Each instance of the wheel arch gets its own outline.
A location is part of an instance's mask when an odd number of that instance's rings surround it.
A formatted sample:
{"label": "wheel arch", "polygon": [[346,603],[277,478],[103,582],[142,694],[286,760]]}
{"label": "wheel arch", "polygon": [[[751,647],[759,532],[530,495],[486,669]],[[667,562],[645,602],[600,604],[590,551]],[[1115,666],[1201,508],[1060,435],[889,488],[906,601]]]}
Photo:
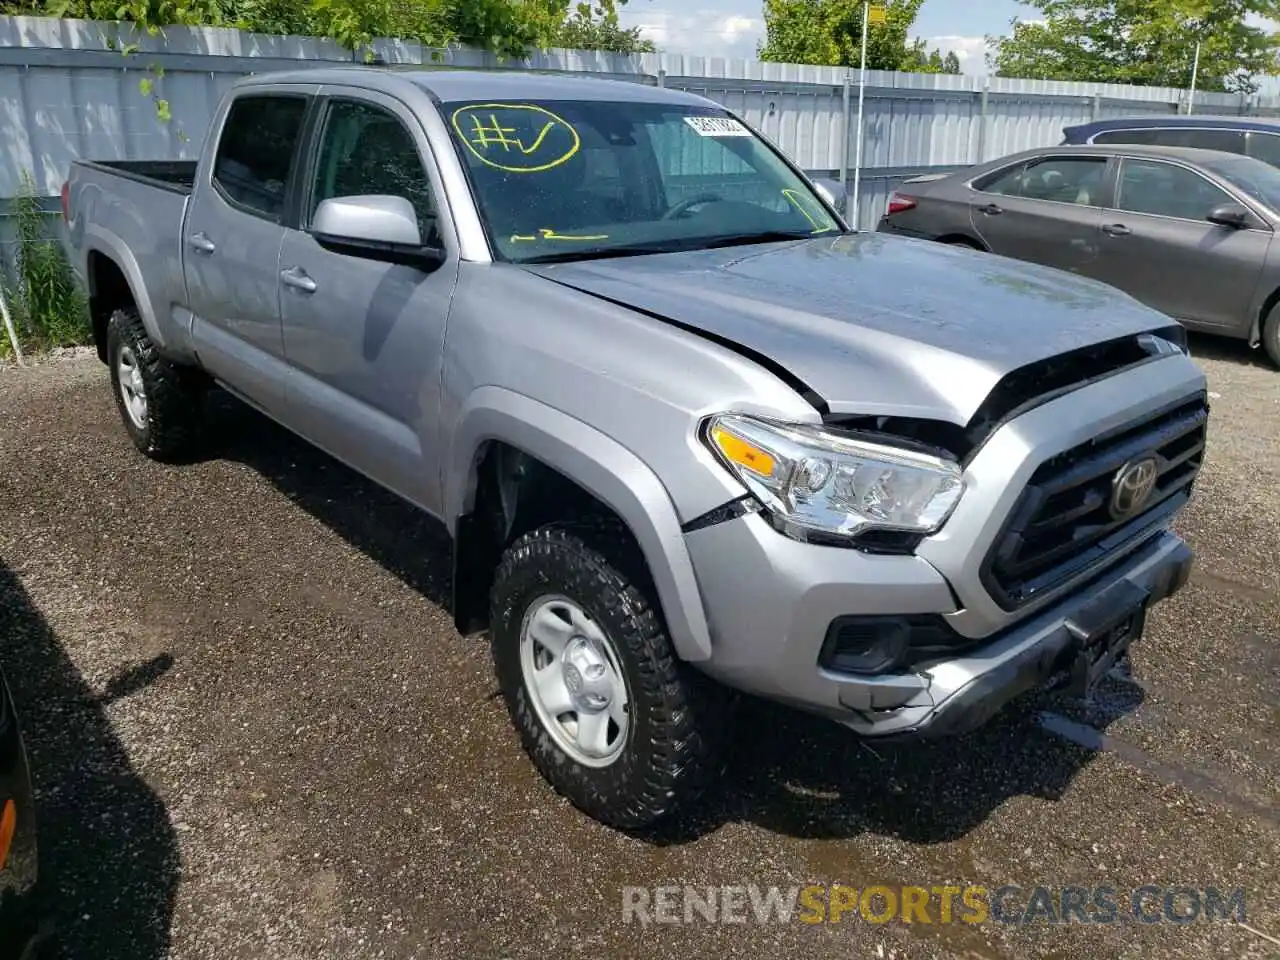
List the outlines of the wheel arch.
{"label": "wheel arch", "polygon": [[989,252],[987,247],[981,241],[970,235],[959,233],[948,233],[935,238],[936,242],[949,245],[958,246],[966,246],[982,252]]}
{"label": "wheel arch", "polygon": [[1262,329],[1273,309],[1280,305],[1280,287],[1276,287],[1263,301],[1261,307],[1254,316],[1248,335],[1248,343],[1252,346],[1257,346],[1261,340]]}
{"label": "wheel arch", "polygon": [[[454,616],[460,632],[472,633],[487,626],[487,594],[499,553],[515,534],[534,520],[562,519],[601,507],[616,516],[630,533],[640,551],[677,653],[686,661],[707,660],[712,652],[709,629],[677,511],[659,477],[630,450],[582,421],[528,397],[497,387],[482,387],[469,398],[450,448],[452,468],[444,482],[444,513],[454,539]],[[535,505],[519,519],[522,503]]]}
{"label": "wheel arch", "polygon": [[115,236],[98,232],[86,237],[85,260],[85,279],[95,343],[100,358],[105,361],[105,346],[107,321],[115,310],[131,306],[137,309],[149,338],[158,346],[163,346],[164,342],[150,298],[137,260],[127,246]]}

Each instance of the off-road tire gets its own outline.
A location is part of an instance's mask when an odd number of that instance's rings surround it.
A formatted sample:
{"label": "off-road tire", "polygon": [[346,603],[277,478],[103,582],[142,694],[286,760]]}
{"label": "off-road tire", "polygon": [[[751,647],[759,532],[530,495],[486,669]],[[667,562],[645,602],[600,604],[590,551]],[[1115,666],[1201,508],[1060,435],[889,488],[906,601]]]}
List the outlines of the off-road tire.
{"label": "off-road tire", "polygon": [[1262,345],[1270,360],[1275,366],[1280,367],[1280,304],[1276,304],[1267,315],[1260,332]]}
{"label": "off-road tire", "polygon": [[[144,324],[135,308],[117,309],[109,319],[107,329],[107,360],[111,385],[117,408],[125,428],[136,447],[150,458],[164,462],[186,459],[190,455],[201,424],[206,383],[200,371],[171,363],[163,358],[148,336]],[[136,425],[126,408],[120,382],[118,364],[121,349],[126,346],[131,350],[141,373],[147,409],[144,427]]]}
{"label": "off-road tire", "polygon": [[[638,831],[691,806],[720,771],[729,700],[728,692],[677,658],[649,583],[643,558],[627,531],[614,520],[550,524],[520,537],[507,549],[497,569],[491,595],[492,652],[497,679],[514,724],[533,763],[550,785],[585,813],[604,824],[626,831]],[[566,753],[544,727],[529,698],[520,663],[520,635],[526,610],[536,599],[557,593],[577,604],[606,632],[622,663],[630,707],[627,742],[617,760],[603,768],[584,766]]]}

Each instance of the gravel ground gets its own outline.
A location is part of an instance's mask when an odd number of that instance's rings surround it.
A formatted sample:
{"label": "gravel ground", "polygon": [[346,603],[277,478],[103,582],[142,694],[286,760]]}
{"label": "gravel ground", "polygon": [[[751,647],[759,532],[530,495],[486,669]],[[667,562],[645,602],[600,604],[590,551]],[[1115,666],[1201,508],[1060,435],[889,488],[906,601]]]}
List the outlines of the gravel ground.
{"label": "gravel ground", "polygon": [[[95,960],[586,956],[926,958],[1277,957],[1280,932],[1280,505],[1280,376],[1244,349],[1195,340],[1214,392],[1210,462],[1182,527],[1200,556],[1193,584],[1154,613],[1134,656],[1134,682],[1115,680],[1092,707],[1042,694],[957,744],[867,749],[834,725],[754,702],[741,713],[728,781],[697,818],[646,840],[601,829],[553,795],[523,757],[495,689],[483,643],[461,639],[449,624],[447,546],[434,525],[241,406],[220,401],[207,459],[185,467],[162,467],[135,454],[117,420],[101,365],[82,354],[0,376],[0,654],[23,714],[41,805],[42,857],[67,955]],[[1070,925],[839,923],[642,925],[622,922],[622,887],[682,884],[920,884],[1244,887],[1250,931],[1233,923]]]}

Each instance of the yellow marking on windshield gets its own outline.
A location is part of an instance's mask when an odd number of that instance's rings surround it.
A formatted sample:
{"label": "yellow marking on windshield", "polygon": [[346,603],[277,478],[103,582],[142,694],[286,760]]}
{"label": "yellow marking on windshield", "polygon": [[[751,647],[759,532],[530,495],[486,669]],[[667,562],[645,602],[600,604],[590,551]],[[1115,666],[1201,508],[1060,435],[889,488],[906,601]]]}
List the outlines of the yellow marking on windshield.
{"label": "yellow marking on windshield", "polygon": [[546,228],[540,228],[537,235],[520,235],[516,234],[511,236],[511,242],[523,241],[550,240],[573,241],[592,241],[609,239],[609,235],[605,234],[589,235],[577,235],[561,234]]}
{"label": "yellow marking on windshield", "polygon": [[459,138],[473,156],[488,166],[510,173],[533,173],[549,170],[562,164],[575,155],[581,147],[581,138],[572,124],[545,108],[531,104],[482,103],[463,106],[452,112],[451,123]]}
{"label": "yellow marking on windshield", "polygon": [[810,232],[815,234],[827,232],[835,227],[834,221],[824,214],[822,223],[815,219],[802,202],[797,191],[792,188],[784,188],[781,192],[786,199],[806,218],[814,229]]}

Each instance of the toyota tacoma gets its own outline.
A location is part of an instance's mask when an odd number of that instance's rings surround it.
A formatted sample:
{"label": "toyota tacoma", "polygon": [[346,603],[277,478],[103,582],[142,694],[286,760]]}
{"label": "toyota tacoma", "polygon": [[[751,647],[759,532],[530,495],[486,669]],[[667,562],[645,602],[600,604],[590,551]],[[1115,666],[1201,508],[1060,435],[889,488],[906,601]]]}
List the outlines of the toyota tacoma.
{"label": "toyota tacoma", "polygon": [[489,634],[498,684],[530,758],[547,780],[588,814],[622,829],[642,828],[688,803],[715,775],[736,691],[825,715],[865,738],[935,738],[975,729],[1017,696],[1055,681],[1087,694],[1141,635],[1147,610],[1185,584],[1193,559],[1169,523],[1190,496],[1203,456],[1208,413],[1205,382],[1173,320],[1106,286],[1050,269],[920,241],[853,232],[841,215],[842,188],[813,180],[733,112],[697,95],[617,81],[502,72],[392,71],[357,67],[256,75],[237,82],[218,107],[197,162],[75,162],[62,198],[75,262],[87,286],[96,341],[126,430],[144,455],[181,461],[201,439],[202,395],[215,384],[444,523],[453,539],[453,614],[461,634]]}

